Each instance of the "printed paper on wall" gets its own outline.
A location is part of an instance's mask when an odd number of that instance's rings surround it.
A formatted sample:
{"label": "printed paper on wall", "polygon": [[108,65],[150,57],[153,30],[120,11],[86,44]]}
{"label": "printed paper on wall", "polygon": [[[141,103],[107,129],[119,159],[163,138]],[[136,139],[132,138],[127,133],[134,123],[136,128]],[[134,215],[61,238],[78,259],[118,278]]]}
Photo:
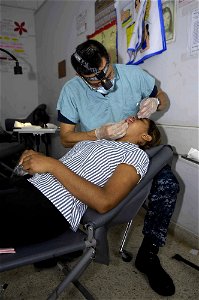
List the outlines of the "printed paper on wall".
{"label": "printed paper on wall", "polygon": [[98,30],[94,33],[88,36],[87,35],[88,39],[93,39],[98,41],[104,45],[108,52],[110,56],[112,64],[113,63],[117,63],[117,57],[116,38],[116,21],[114,21],[110,23],[102,28]]}
{"label": "printed paper on wall", "polygon": [[117,0],[115,4],[117,17],[117,28],[118,50],[118,57],[120,58],[120,62],[128,64],[137,64],[141,63],[146,59],[150,57],[161,53],[166,50],[166,46],[164,24],[162,10],[162,5],[161,0],[154,1],[148,0],[136,0],[126,1],[128,0],[121,1]]}

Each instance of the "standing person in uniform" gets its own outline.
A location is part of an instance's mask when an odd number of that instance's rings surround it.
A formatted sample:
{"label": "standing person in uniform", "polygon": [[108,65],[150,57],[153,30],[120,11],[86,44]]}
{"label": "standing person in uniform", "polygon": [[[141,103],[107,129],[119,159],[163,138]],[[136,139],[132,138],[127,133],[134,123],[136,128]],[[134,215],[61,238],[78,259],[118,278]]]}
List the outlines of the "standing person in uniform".
{"label": "standing person in uniform", "polygon": [[[168,105],[167,95],[162,90],[157,88],[154,78],[137,66],[120,64],[112,65],[106,49],[102,44],[94,40],[88,40],[77,47],[75,52],[71,57],[71,63],[76,72],[76,76],[67,82],[63,87],[57,104],[58,116],[60,123],[60,135],[62,144],[66,147],[70,147],[80,141],[101,139],[116,140],[125,135],[128,127],[125,118],[131,115],[137,118],[147,118],[157,111],[161,111],[166,109]],[[175,207],[179,185],[177,180],[171,170],[170,166],[166,165],[154,178],[149,199],[149,204],[147,213],[145,217],[143,232],[144,238],[137,255],[135,263],[136,268],[147,275],[150,285],[155,292],[165,296],[169,296],[175,294],[175,287],[173,281],[166,271],[162,267],[160,261],[157,255],[160,247],[165,244],[169,223]],[[77,131],[77,124],[79,128]]]}

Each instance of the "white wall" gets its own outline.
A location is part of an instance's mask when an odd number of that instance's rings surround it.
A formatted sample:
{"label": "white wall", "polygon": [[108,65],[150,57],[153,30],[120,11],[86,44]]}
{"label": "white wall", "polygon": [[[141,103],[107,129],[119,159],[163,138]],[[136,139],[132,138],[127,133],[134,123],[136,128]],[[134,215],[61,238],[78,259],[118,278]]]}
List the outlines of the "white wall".
{"label": "white wall", "polygon": [[176,41],[167,45],[167,50],[160,55],[148,59],[148,60],[141,66],[161,82],[161,88],[167,92],[170,102],[169,110],[160,117],[157,113],[155,119],[160,124],[161,124],[166,133],[167,138],[167,142],[171,143],[177,150],[177,154],[186,154],[191,147],[199,148],[198,139],[199,113],[198,99],[199,101],[198,86],[198,55],[192,56],[190,54],[191,19],[191,11],[198,6],[199,2],[197,1],[192,1],[194,2],[181,8],[177,6],[176,23]]}
{"label": "white wall", "polygon": [[[51,122],[57,124],[57,118],[56,105],[61,89],[65,82],[75,75],[75,73],[70,62],[70,57],[76,46],[86,40],[86,35],[91,34],[94,30],[94,0],[90,0],[88,1],[46,1],[40,9],[36,12],[35,17],[37,44],[37,55],[39,91],[39,103],[43,102],[47,103],[49,113],[51,118]],[[81,12],[87,10],[87,31],[83,34],[77,37],[76,24],[76,18]],[[53,136],[54,140],[52,144],[51,151],[55,157],[59,157],[67,150],[60,145],[59,136]],[[58,80],[58,63],[63,60],[66,60],[66,77]]]}
{"label": "white wall", "polygon": [[[23,45],[23,48],[25,51],[26,56],[22,56],[12,51],[14,50],[9,50],[12,54],[18,58],[19,62],[23,67],[23,75],[14,75],[14,71],[10,69],[7,71],[0,66],[1,85],[0,102],[0,116],[2,125],[4,125],[5,118],[22,118],[27,116],[38,104],[38,90],[37,79],[36,58],[35,35],[34,15],[32,10],[21,9],[3,6],[0,6],[0,11],[1,21],[7,19],[14,21],[16,21],[20,23],[24,21],[27,29],[28,29],[28,33],[20,36],[18,36],[19,40]],[[13,69],[15,65],[13,61]],[[3,52],[0,53],[2,55]]]}
{"label": "white wall", "polygon": [[[77,45],[86,40],[86,35],[94,31],[94,0],[88,1],[47,1],[35,15],[36,32],[37,40],[37,59],[39,75],[39,101],[44,98],[50,107],[52,118],[56,122],[57,115],[56,114],[56,105],[60,91],[65,82],[71,78],[75,74],[70,62],[70,57]],[[87,32],[77,37],[76,26],[76,18],[83,10],[87,10]],[[65,59],[66,61],[66,77],[62,79],[58,79],[58,63]]]}
{"label": "white wall", "polygon": [[199,164],[193,163],[187,160],[182,157],[179,157],[175,165],[175,169],[178,175],[181,185],[181,189],[176,207],[172,220],[177,223],[179,227],[186,230],[197,238],[199,235],[199,211],[198,200],[199,190],[198,186],[199,178]]}
{"label": "white wall", "polygon": [[[193,2],[181,8],[177,6],[176,23],[176,41],[167,45],[167,50],[160,55],[149,59],[141,66],[161,82],[160,87],[167,92],[170,102],[169,110],[160,117],[157,113],[154,119],[161,125],[160,128],[162,132],[164,142],[171,144],[178,155],[183,154],[187,154],[191,147],[199,150],[199,118],[198,69],[198,54],[194,56],[190,56],[191,17],[192,10],[199,6],[199,1],[193,1]],[[178,156],[173,162],[173,168],[180,183],[181,190],[178,198],[178,202],[172,220],[179,227],[186,230],[199,238],[199,190],[198,186],[199,178],[199,169],[197,163],[188,162]]]}

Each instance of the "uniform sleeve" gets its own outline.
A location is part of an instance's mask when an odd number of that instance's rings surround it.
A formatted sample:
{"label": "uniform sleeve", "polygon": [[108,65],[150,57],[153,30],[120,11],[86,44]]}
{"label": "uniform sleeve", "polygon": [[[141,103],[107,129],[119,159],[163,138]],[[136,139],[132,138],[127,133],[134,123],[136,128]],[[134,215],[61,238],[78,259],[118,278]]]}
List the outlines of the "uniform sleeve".
{"label": "uniform sleeve", "polygon": [[138,148],[134,151],[127,151],[124,156],[123,163],[134,166],[134,167],[139,175],[141,176],[141,177],[140,181],[146,174],[148,169],[149,163],[149,158],[145,151],[139,148]]}
{"label": "uniform sleeve", "polygon": [[60,111],[61,115],[68,119],[75,124],[79,122],[79,116],[77,108],[75,102],[75,98],[69,86],[67,85],[66,85],[62,88],[57,104],[57,110]]}

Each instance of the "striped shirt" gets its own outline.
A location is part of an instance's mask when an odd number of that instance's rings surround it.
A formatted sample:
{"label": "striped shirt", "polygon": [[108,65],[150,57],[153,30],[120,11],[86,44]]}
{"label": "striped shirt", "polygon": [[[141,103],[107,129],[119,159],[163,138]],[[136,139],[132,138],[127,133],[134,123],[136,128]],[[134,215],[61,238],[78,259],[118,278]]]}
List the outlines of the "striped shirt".
{"label": "striped shirt", "polygon": [[[102,187],[111,176],[118,165],[122,163],[134,166],[137,172],[142,178],[147,172],[149,161],[147,154],[136,145],[126,142],[120,142],[104,140],[98,140],[96,141],[83,141],[78,143],[60,159],[61,162],[78,175],[95,184]],[[87,206],[71,194],[54,176],[49,173],[43,173],[41,174],[36,174],[28,180],[46,196],[62,214],[70,224],[72,229],[76,231],[80,223],[81,218],[87,209]]]}

